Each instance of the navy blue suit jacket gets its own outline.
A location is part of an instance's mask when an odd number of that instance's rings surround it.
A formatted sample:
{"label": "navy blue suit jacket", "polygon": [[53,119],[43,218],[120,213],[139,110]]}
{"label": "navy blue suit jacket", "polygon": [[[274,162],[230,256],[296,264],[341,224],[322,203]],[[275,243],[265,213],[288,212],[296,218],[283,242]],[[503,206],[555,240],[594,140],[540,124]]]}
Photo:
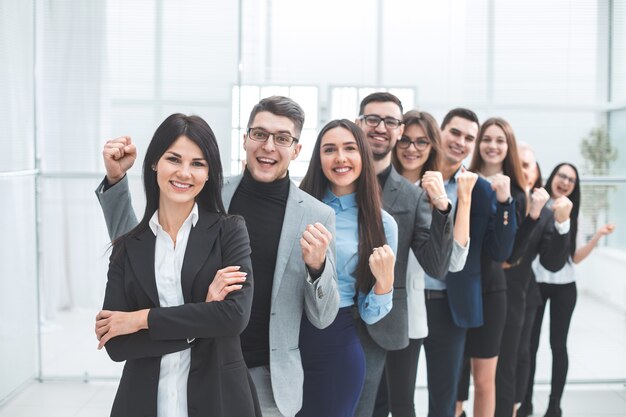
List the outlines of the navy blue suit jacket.
{"label": "navy blue suit jacket", "polygon": [[512,252],[517,226],[514,201],[509,204],[501,204],[497,202],[495,193],[491,188],[491,184],[480,176],[472,192],[472,197],[470,223],[470,247],[466,262],[463,270],[454,273],[450,272],[446,276],[446,281],[449,304],[453,320],[456,325],[463,328],[480,327],[483,323],[482,293],[481,282],[481,251],[486,251],[495,262],[503,262],[507,260]]}

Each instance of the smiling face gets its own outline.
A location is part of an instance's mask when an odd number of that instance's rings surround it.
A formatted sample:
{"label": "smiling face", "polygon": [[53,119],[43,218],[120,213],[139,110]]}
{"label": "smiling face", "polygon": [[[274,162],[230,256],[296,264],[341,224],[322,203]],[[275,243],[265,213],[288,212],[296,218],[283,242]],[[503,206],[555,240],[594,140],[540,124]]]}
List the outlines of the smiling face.
{"label": "smiling face", "polygon": [[172,203],[192,206],[197,195],[201,192],[208,178],[209,168],[208,164],[203,153],[196,143],[183,135],[178,138],[164,153],[153,168],[157,174],[157,183],[160,191],[159,196],[159,206]]}
{"label": "smiling face", "polygon": [[[276,146],[273,135],[265,142],[258,142],[250,139],[247,134],[244,137],[244,148],[246,152],[246,158],[247,168],[256,181],[267,183],[273,182],[286,176],[290,162],[297,157],[301,149],[301,145],[295,141],[290,147],[282,147]],[[279,116],[267,111],[257,113],[250,127],[253,128],[260,128],[270,133],[285,133],[297,138],[300,132],[296,132],[294,123],[288,118],[284,116]]]}
{"label": "smiling face", "polygon": [[[370,126],[363,120],[359,119],[355,122],[363,131],[368,141],[373,154],[374,160],[381,160],[390,155],[391,150],[393,149],[397,140],[402,136],[404,127],[403,125],[393,128],[387,128],[383,120],[376,126]],[[397,120],[402,120],[402,113],[400,107],[395,103],[391,101],[385,102],[371,102],[366,105],[363,110],[363,115],[376,115],[382,119],[389,118],[393,118]]]}
{"label": "smiling face", "polygon": [[[403,137],[407,138],[412,142],[408,148],[404,149],[396,144],[395,150],[396,156],[402,167],[403,176],[413,173],[419,174],[428,158],[432,147],[431,148],[430,140],[427,136],[422,127],[417,124],[411,124],[405,127]],[[418,150],[415,143],[419,144],[425,142],[429,142],[423,150]]]}
{"label": "smiling face", "polygon": [[362,158],[356,140],[350,131],[341,127],[337,127],[327,131],[322,138],[320,146],[320,160],[323,172],[330,184],[331,191],[338,196],[349,194],[355,192],[356,188],[356,183],[362,171]]}
{"label": "smiling face", "polygon": [[461,117],[455,116],[445,126],[442,131],[442,150],[444,157],[444,164],[458,169],[466,157],[473,152],[478,131],[478,127],[477,123]]}
{"label": "smiling face", "polygon": [[552,198],[556,199],[557,198],[563,196],[569,197],[575,187],[576,177],[576,172],[571,166],[567,165],[562,165],[554,176],[551,184]]}
{"label": "smiling face", "polygon": [[493,124],[486,128],[483,135],[480,139],[479,152],[485,166],[491,166],[496,167],[501,170],[503,161],[506,157],[508,149],[507,141],[504,130],[498,126]]}

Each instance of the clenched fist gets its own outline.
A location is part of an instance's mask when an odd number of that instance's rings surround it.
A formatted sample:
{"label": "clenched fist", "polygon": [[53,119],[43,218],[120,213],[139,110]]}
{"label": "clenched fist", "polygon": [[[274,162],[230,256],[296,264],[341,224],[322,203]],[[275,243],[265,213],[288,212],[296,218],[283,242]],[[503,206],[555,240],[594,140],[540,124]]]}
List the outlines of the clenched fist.
{"label": "clenched fist", "polygon": [[126,173],[133,165],[137,157],[137,151],[135,146],[129,136],[123,136],[107,141],[105,144],[102,152],[106,171],[107,180],[110,184],[114,184],[123,178]]}
{"label": "clenched fist", "polygon": [[457,194],[459,202],[471,202],[471,197],[473,189],[478,179],[478,175],[472,172],[465,170],[465,168],[461,168],[462,172],[458,175],[456,179],[457,185]]}
{"label": "clenched fist", "polygon": [[510,179],[508,176],[501,174],[497,174],[492,177],[491,187],[496,193],[496,197],[497,201],[501,203],[505,203],[511,196],[510,187]]}
{"label": "clenched fist", "polygon": [[421,186],[427,193],[433,205],[440,211],[445,211],[448,207],[448,201],[443,181],[441,172],[437,171],[426,171],[423,175],[421,181]]}
{"label": "clenched fist", "polygon": [[332,235],[324,226],[324,225],[318,222],[312,225],[308,225],[302,235],[300,241],[303,259],[305,263],[311,271],[315,273],[320,272],[324,264],[327,249],[332,239]]}
{"label": "clenched fist", "polygon": [[561,196],[554,200],[552,207],[553,213],[554,211],[554,216],[555,220],[559,223],[563,223],[570,218],[570,214],[573,207],[573,203],[565,196]]}
{"label": "clenched fist", "polygon": [[540,215],[542,209],[549,199],[549,195],[547,191],[543,188],[535,188],[532,192],[530,196],[529,211],[529,216],[533,219],[538,219]]}
{"label": "clenched fist", "polygon": [[395,256],[390,246],[386,244],[381,247],[375,248],[369,258],[369,267],[376,280],[374,291],[377,294],[385,294],[390,292],[393,286],[394,278]]}

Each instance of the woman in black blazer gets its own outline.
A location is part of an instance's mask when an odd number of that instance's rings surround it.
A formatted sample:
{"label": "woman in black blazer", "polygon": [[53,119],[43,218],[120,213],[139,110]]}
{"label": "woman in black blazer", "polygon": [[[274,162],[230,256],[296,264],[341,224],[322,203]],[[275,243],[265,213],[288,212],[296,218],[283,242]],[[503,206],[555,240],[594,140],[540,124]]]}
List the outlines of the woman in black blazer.
{"label": "woman in black blazer", "polygon": [[[143,168],[143,178],[147,201],[143,218],[133,230],[114,241],[103,308],[96,317],[96,331],[100,348],[104,346],[113,361],[126,361],[111,416],[261,416],[256,393],[242,356],[239,336],[248,323],[253,293],[249,238],[242,218],[226,215],[221,199],[222,171],[216,139],[208,124],[200,117],[175,114],[167,118],[157,129],[147,150]],[[104,154],[116,161],[130,148],[112,143]]]}

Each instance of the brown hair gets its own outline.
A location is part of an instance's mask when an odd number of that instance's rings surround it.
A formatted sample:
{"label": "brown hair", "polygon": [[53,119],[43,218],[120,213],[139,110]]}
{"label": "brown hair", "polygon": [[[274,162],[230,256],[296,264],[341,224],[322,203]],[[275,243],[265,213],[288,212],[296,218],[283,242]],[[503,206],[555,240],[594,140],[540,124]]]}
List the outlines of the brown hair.
{"label": "brown hair", "polygon": [[494,117],[485,121],[480,128],[477,139],[476,146],[470,165],[469,170],[475,172],[481,172],[484,167],[484,161],[481,156],[479,148],[486,130],[490,126],[495,125],[502,129],[505,135],[508,149],[505,158],[502,163],[502,168],[503,174],[508,176],[511,181],[511,185],[517,187],[521,190],[525,190],[523,179],[523,175],[519,158],[515,136],[511,125],[504,119],[498,117]]}
{"label": "brown hair", "polygon": [[362,168],[361,173],[356,181],[356,200],[358,208],[358,259],[357,266],[354,272],[359,290],[365,293],[369,292],[375,283],[375,279],[369,266],[369,258],[374,247],[379,247],[386,243],[386,238],[382,221],[382,201],[380,187],[376,176],[371,149],[361,128],[349,120],[343,119],[341,120],[334,120],[325,125],[319,133],[314,147],[308,170],[301,183],[300,188],[319,200],[323,198],[329,186],[329,182],[322,170],[320,152],[322,139],[327,132],[336,128],[344,129],[351,133],[357,144],[362,162]]}
{"label": "brown hair", "polygon": [[[416,110],[411,110],[403,115],[403,122],[405,126],[405,133],[407,128],[412,125],[416,125],[422,128],[427,137],[430,141],[430,149],[428,157],[421,169],[419,178],[420,180],[425,171],[436,171],[440,170],[441,156],[442,158],[441,147],[441,137],[438,125],[434,117],[429,113]],[[392,154],[392,163],[398,172],[402,174],[404,169],[397,155],[398,149],[397,141]]]}

